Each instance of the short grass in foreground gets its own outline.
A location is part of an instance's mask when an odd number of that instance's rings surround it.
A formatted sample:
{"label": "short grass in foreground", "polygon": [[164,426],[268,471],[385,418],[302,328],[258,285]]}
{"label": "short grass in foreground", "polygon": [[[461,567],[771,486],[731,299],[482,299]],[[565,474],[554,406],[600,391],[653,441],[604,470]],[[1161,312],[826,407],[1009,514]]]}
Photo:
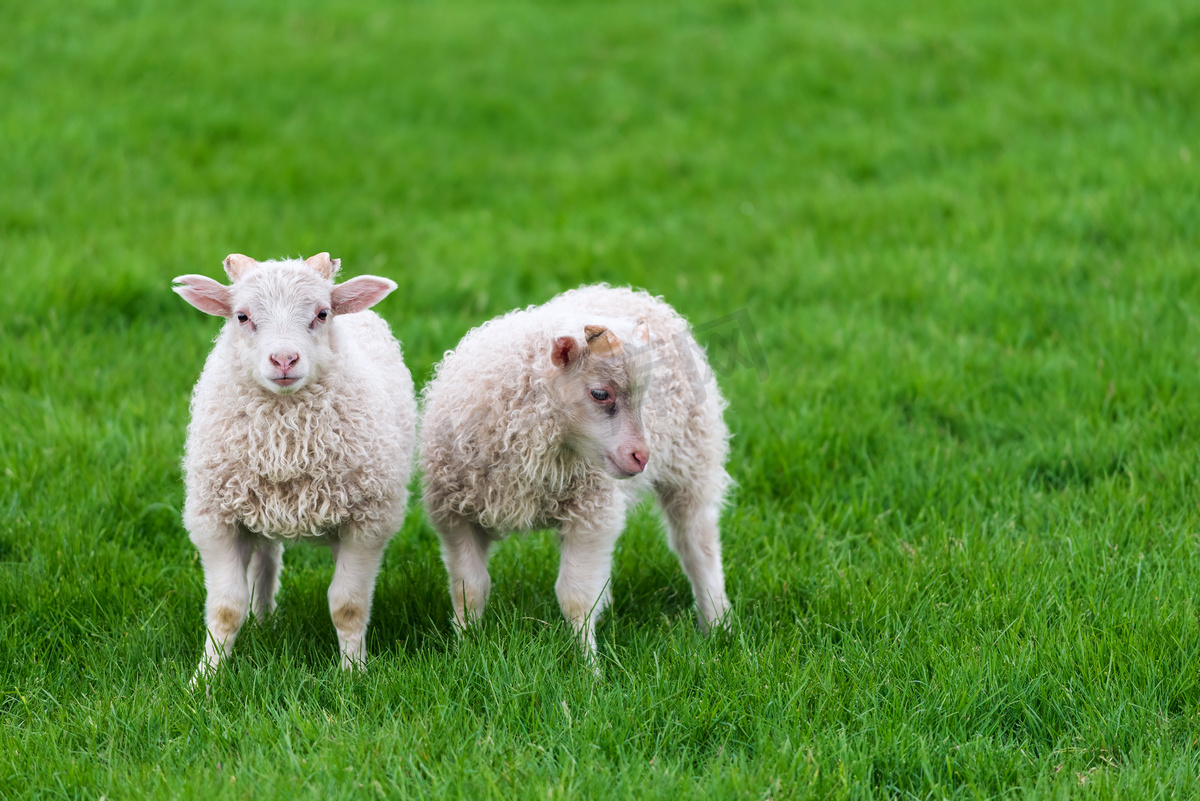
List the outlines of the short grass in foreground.
{"label": "short grass in foreground", "polygon": [[[1194,797],[1200,790],[1200,511],[1196,496],[1200,401],[1199,153],[1200,9],[1187,2],[888,2],[436,3],[77,3],[70,9],[0,1],[0,273],[7,299],[0,324],[0,797],[449,797]],[[390,547],[376,598],[367,675],[341,676],[324,594],[332,569],[327,551],[290,549],[275,625],[248,628],[208,698],[185,687],[201,648],[202,576],[177,515],[187,398],[216,327],[168,291],[175,274],[218,271],[224,254],[307,255],[325,249],[342,258],[348,273],[381,272],[401,285],[383,305],[419,381],[472,324],[586,281],[630,283],[662,294],[698,325],[745,310],[770,371],[766,378],[727,348],[728,325],[707,334],[730,407],[737,489],[723,522],[728,582],[738,615],[730,634],[706,640],[694,630],[687,585],[649,510],[637,513],[619,547],[612,611],[600,629],[605,679],[597,682],[577,656],[554,603],[555,543],[546,533],[504,543],[494,560],[495,589],[483,629],[455,645],[435,536],[416,510]]]}

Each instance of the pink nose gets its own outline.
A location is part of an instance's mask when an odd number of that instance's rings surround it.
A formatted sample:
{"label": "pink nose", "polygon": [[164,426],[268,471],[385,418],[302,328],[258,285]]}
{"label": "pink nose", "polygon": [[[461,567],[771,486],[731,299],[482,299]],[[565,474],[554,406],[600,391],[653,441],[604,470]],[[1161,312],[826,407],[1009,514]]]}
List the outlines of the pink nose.
{"label": "pink nose", "polygon": [[631,453],[632,461],[637,467],[636,472],[643,472],[648,461],[648,453],[644,450],[636,450]]}
{"label": "pink nose", "polygon": [[299,360],[299,353],[287,353],[285,354],[271,354],[269,357],[270,363],[285,374],[286,374],[290,368],[294,366]]}

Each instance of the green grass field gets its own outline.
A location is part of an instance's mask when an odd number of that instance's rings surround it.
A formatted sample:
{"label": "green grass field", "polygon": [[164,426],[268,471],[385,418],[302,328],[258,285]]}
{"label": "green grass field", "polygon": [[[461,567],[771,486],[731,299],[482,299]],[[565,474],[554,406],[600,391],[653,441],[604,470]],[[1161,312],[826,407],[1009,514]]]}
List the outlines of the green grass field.
{"label": "green grass field", "polygon": [[[9,798],[644,798],[1196,798],[1200,793],[1200,4],[1180,0],[1066,2],[673,0],[669,2],[195,2],[184,4],[91,0],[67,5],[0,0],[0,685],[0,797]],[[435,535],[416,508],[389,548],[375,601],[367,675],[341,675],[324,593],[333,570],[328,550],[289,549],[275,628],[247,627],[209,698],[186,687],[202,648],[203,574],[180,521],[180,460],[190,391],[217,326],[169,291],[171,277],[195,271],[218,277],[228,252],[268,258],[324,251],[343,258],[345,274],[386,274],[401,287],[379,307],[401,339],[418,384],[470,326],[587,281],[632,284],[663,295],[697,325],[742,311],[751,319],[770,377],[712,345],[735,436],[730,469],[739,485],[723,521],[727,576],[737,618],[731,634],[706,640],[694,627],[688,586],[650,508],[635,514],[618,548],[613,607],[600,629],[603,681],[579,659],[554,597],[557,545],[548,532],[504,542],[493,561],[494,590],[483,628],[456,647]]]}

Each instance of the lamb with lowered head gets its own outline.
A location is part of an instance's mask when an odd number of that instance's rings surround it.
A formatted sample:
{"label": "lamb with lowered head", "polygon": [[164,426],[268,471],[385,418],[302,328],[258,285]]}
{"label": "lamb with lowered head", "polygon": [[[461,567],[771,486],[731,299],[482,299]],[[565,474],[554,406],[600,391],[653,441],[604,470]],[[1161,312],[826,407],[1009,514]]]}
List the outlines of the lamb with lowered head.
{"label": "lamb with lowered head", "polygon": [[194,390],[184,463],[186,498],[183,521],[202,558],[206,588],[207,645],[195,677],[207,675],[227,656],[250,608],[260,622],[274,610],[284,541],[305,539],[331,546],[337,566],[327,595],[345,669],[365,665],[365,637],[375,583],[384,548],[404,520],[416,427],[416,408],[412,379],[386,321],[368,309],[397,287],[391,280],[364,275],[336,285],[332,281],[341,263],[323,253],[308,259],[260,262],[234,253],[223,262],[232,286],[196,274],[179,277],[174,290],[199,310],[226,319]]}
{"label": "lamb with lowered head", "polygon": [[629,510],[645,494],[654,492],[666,520],[670,544],[691,582],[702,627],[719,623],[728,611],[717,520],[730,479],[725,470],[729,433],[721,415],[725,405],[687,322],[662,300],[639,291],[598,285],[565,292],[543,306],[514,311],[474,329],[445,357],[425,393],[420,453],[426,509],[441,538],[443,557],[449,575],[455,625],[460,631],[480,616],[491,588],[487,566],[489,545],[515,531],[554,527],[561,538],[561,564],[556,590],[563,614],[578,633],[588,657],[595,655],[595,620],[609,602],[613,550]]}

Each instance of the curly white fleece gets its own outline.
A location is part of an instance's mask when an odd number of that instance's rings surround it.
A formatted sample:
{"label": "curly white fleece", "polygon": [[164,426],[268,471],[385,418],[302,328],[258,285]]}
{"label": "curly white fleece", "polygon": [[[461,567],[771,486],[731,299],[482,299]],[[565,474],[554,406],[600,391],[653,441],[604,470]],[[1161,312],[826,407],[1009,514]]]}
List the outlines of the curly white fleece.
{"label": "curly white fleece", "polygon": [[[728,431],[721,415],[725,406],[702,351],[692,340],[688,323],[662,300],[640,291],[599,284],[565,292],[543,305],[514,311],[475,328],[442,360],[425,392],[420,451],[425,504],[433,520],[451,511],[478,523],[493,536],[601,517],[612,508],[615,493],[639,496],[650,488],[674,487],[695,498],[722,498],[730,482],[724,467],[728,454]],[[567,446],[571,420],[554,385],[558,371],[551,362],[551,341],[567,332],[579,336],[585,324],[614,319],[649,322],[651,373],[642,412],[650,459],[644,474],[620,482]],[[637,369],[628,358],[617,369]]]}
{"label": "curly white fleece", "polygon": [[415,442],[416,408],[412,379],[386,322],[370,310],[331,319],[330,345],[334,359],[322,367],[319,379],[291,395],[277,395],[262,387],[240,364],[233,351],[234,322],[227,323],[218,337],[193,394],[184,467],[187,499],[184,517],[213,516],[272,539],[327,535],[350,523],[352,530],[390,537],[403,518]]}

